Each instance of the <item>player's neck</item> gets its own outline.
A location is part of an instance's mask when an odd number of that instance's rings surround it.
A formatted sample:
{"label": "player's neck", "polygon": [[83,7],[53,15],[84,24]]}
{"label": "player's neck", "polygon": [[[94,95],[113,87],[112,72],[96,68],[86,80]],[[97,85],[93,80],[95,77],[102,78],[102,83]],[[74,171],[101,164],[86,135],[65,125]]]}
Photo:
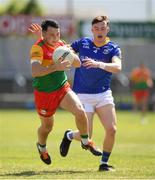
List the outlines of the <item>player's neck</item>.
{"label": "player's neck", "polygon": [[111,40],[107,37],[106,36],[103,40],[99,40],[95,39],[93,41],[95,45],[95,46],[100,47],[105,45]]}
{"label": "player's neck", "polygon": [[46,46],[50,47],[54,47],[55,46],[54,42],[52,45],[50,42],[50,44],[45,40],[43,38],[43,40],[46,45]]}

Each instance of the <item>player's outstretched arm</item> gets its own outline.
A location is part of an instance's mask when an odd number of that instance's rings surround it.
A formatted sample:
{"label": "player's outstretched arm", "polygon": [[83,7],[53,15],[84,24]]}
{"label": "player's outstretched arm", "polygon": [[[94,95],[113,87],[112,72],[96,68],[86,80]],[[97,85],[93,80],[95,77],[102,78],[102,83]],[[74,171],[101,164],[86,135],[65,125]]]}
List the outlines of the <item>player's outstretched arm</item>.
{"label": "player's outstretched arm", "polygon": [[111,63],[107,63],[96,61],[90,58],[84,59],[83,60],[83,64],[81,64],[87,68],[87,69],[92,68],[99,68],[107,71],[112,73],[116,73],[120,72],[122,67],[121,63],[121,59],[119,57],[115,56],[112,58],[112,62]]}
{"label": "player's outstretched arm", "polygon": [[28,29],[28,30],[37,36],[37,38],[40,38],[38,39],[42,38],[41,30],[42,30],[40,25],[35,23],[32,23]]}

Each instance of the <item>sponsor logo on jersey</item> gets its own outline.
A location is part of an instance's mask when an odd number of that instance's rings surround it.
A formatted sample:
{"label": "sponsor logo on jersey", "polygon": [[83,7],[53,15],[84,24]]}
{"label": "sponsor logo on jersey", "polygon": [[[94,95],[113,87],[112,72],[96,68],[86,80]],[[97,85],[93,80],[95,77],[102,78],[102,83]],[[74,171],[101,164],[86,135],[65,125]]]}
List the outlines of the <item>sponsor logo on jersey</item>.
{"label": "sponsor logo on jersey", "polygon": [[47,56],[50,57],[52,57],[52,53],[48,52],[47,51]]}
{"label": "sponsor logo on jersey", "polygon": [[92,51],[95,53],[97,53],[97,49]]}
{"label": "sponsor logo on jersey", "polygon": [[106,89],[103,85],[102,89],[105,90]]}
{"label": "sponsor logo on jersey", "polygon": [[86,43],[82,43],[83,47],[83,48],[88,49],[90,49],[89,44],[90,43],[84,42]]}

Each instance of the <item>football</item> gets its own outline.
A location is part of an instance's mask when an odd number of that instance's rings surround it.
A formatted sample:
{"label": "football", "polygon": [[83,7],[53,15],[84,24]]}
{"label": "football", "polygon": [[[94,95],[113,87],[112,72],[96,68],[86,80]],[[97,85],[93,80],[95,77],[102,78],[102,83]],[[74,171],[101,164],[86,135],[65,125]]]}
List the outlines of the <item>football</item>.
{"label": "football", "polygon": [[62,58],[62,61],[65,60],[65,59],[70,61],[70,64],[72,64],[74,60],[74,54],[68,47],[64,46],[60,46],[54,50],[52,58],[55,64],[56,63],[57,63],[60,58]]}

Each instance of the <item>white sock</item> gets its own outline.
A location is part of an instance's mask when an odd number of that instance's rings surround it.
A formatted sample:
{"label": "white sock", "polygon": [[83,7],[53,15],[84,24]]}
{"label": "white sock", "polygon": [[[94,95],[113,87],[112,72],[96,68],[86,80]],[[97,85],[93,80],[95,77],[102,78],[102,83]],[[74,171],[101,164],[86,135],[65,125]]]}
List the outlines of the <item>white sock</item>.
{"label": "white sock", "polygon": [[41,147],[40,144],[38,147],[41,152],[45,152],[46,150],[46,145],[45,147]]}
{"label": "white sock", "polygon": [[89,141],[89,138],[81,138],[82,143],[85,145],[87,145]]}

